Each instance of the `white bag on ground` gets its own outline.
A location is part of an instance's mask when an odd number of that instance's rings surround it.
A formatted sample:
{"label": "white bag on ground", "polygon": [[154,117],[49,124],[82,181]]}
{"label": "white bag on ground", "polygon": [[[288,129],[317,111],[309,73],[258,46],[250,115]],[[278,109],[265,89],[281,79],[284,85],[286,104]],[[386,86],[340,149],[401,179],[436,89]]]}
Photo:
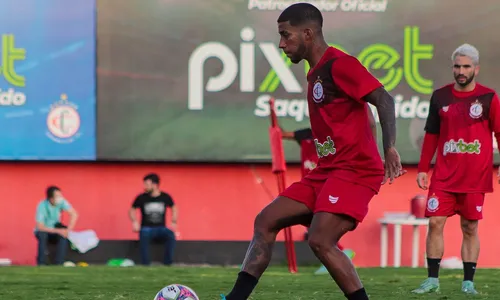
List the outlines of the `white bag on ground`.
{"label": "white bag on ground", "polygon": [[85,253],[90,250],[94,248],[98,245],[99,241],[99,240],[94,230],[85,230],[83,231],[76,232],[71,230],[68,234],[68,239],[75,248],[81,253]]}

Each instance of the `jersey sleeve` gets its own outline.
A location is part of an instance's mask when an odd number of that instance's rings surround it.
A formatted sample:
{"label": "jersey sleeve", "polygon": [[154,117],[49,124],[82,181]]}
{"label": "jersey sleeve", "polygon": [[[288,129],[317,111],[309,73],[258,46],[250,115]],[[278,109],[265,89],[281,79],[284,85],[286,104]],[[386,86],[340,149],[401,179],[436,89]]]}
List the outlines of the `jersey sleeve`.
{"label": "jersey sleeve", "polygon": [[428,133],[433,134],[439,134],[440,128],[440,123],[439,108],[436,99],[433,94],[430,101],[429,112],[424,130]]}
{"label": "jersey sleeve", "polygon": [[140,201],[141,197],[139,196],[137,196],[132,204],[132,208],[140,208],[141,206],[141,199]]}
{"label": "jersey sleeve", "polygon": [[42,202],[38,204],[36,211],[36,216],[35,218],[37,223],[43,223],[45,219],[45,212],[43,208],[43,202]]}
{"label": "jersey sleeve", "polygon": [[173,207],[175,204],[172,197],[168,194],[167,193],[166,202],[166,206],[169,207]]}
{"label": "jersey sleeve", "polygon": [[306,140],[313,139],[312,130],[309,128],[304,128],[306,129],[301,129],[294,131],[294,138],[299,144],[303,141]]}
{"label": "jersey sleeve", "polygon": [[426,133],[424,137],[423,145],[422,146],[422,150],[418,166],[418,171],[419,173],[423,172],[427,173],[429,171],[432,159],[433,158],[437,148],[438,144],[438,135],[429,133]]}
{"label": "jersey sleeve", "polygon": [[495,133],[500,133],[500,101],[497,95],[498,94],[494,94],[490,107],[489,117],[491,130]]}
{"label": "jersey sleeve", "polygon": [[67,211],[71,208],[71,204],[66,200],[62,200],[61,205],[60,203],[61,210],[66,211]]}
{"label": "jersey sleeve", "polygon": [[351,98],[359,102],[364,103],[363,98],[376,89],[383,85],[360,63],[358,59],[348,55],[337,58],[332,65],[331,73],[334,83],[345,93]]}

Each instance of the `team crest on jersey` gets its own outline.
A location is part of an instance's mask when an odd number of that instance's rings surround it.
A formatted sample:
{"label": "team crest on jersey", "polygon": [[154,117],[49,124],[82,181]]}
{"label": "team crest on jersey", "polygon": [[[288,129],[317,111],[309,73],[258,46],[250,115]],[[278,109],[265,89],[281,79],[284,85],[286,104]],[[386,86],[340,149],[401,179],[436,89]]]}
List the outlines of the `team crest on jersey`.
{"label": "team crest on jersey", "polygon": [[449,106],[443,106],[442,108],[443,112],[448,112],[449,108]]}
{"label": "team crest on jersey", "polygon": [[436,197],[434,193],[428,200],[427,205],[427,210],[430,212],[436,212],[438,210],[439,206],[439,201],[437,197]]}
{"label": "team crest on jersey", "polygon": [[483,110],[482,104],[476,99],[477,100],[473,103],[471,105],[469,112],[470,117],[474,119],[480,118],[482,116]]}
{"label": "team crest on jersey", "polygon": [[318,76],[317,80],[314,83],[312,93],[313,98],[314,102],[319,103],[321,103],[324,99],[324,91],[322,83],[322,81],[319,76]]}

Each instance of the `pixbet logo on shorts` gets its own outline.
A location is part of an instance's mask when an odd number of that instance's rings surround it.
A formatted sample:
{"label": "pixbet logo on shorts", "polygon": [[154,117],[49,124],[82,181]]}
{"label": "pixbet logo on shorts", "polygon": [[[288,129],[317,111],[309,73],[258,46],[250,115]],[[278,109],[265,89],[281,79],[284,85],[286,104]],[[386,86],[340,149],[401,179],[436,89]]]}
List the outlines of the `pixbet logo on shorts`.
{"label": "pixbet logo on shorts", "polygon": [[475,141],[471,143],[467,143],[462,139],[458,139],[460,140],[456,141],[452,139],[452,140],[445,142],[443,149],[443,156],[447,156],[446,155],[451,153],[460,154],[480,154],[480,151],[481,145],[478,139],[474,140]]}

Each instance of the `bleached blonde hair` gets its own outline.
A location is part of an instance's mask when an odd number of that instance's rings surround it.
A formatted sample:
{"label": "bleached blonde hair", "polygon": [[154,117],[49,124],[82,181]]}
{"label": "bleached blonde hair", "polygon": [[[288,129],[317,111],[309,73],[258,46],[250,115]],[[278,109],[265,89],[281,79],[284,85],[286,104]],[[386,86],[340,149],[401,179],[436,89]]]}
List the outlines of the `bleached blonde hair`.
{"label": "bleached blonde hair", "polygon": [[453,53],[451,57],[452,61],[454,61],[455,60],[457,56],[464,56],[468,57],[473,61],[474,65],[478,65],[479,63],[479,51],[475,47],[471,45],[466,43],[458,47]]}

